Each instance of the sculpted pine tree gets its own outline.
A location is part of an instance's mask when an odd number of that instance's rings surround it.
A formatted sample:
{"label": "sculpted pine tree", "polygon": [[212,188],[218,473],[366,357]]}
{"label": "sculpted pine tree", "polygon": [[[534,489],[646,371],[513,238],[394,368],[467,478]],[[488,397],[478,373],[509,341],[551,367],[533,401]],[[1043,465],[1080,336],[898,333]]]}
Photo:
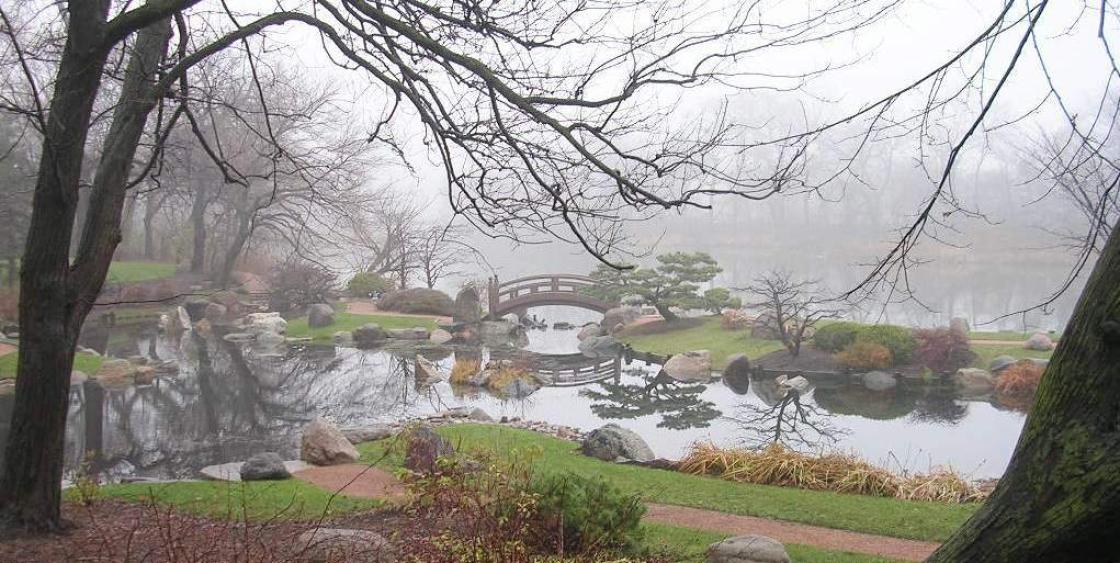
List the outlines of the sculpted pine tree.
{"label": "sculpted pine tree", "polygon": [[635,268],[628,270],[619,270],[607,265],[601,265],[589,275],[599,284],[591,291],[614,302],[625,295],[636,295],[641,297],[645,303],[654,306],[667,322],[674,322],[680,319],[671,308],[709,308],[713,299],[721,300],[721,305],[732,303],[731,295],[713,296],[709,291],[703,296],[700,292],[702,284],[708,283],[722,271],[715,259],[703,252],[675,252],[658,256],[656,266],[652,268]]}

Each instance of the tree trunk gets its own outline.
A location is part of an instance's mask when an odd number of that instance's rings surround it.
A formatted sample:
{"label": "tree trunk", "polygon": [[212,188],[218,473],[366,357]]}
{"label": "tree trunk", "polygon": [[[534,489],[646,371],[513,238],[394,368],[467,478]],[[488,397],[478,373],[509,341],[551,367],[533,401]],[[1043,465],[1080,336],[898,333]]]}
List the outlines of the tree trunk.
{"label": "tree trunk", "polygon": [[1115,532],[1120,526],[1120,229],[1114,228],[1087,284],[1045,374],[1008,469],[989,501],[929,559],[935,562],[981,561],[990,562],[1065,561],[1114,561],[1120,544]]}
{"label": "tree trunk", "polygon": [[654,306],[666,322],[669,323],[675,322],[679,320],[679,316],[672,312],[669,306],[659,303],[653,303]]}
{"label": "tree trunk", "polygon": [[109,2],[71,2],[70,29],[59,67],[44,141],[21,272],[20,338],[15,399],[0,485],[0,518],[6,526],[42,531],[55,530],[61,526],[60,509],[65,424],[69,405],[69,382],[79,330],[104,282],[112,256],[121,237],[120,222],[127,180],[138,143],[155,98],[150,84],[171,34],[169,19],[144,29],[136,37],[111,126],[105,139],[75,263],[70,266],[69,253],[78,199],[78,184],[92,108],[109,51],[103,36]]}
{"label": "tree trunk", "polygon": [[191,222],[193,229],[193,250],[191,260],[190,273],[201,274],[205,268],[206,238],[205,214],[207,206],[207,191],[204,185],[199,185],[196,191],[195,198],[192,203]]}

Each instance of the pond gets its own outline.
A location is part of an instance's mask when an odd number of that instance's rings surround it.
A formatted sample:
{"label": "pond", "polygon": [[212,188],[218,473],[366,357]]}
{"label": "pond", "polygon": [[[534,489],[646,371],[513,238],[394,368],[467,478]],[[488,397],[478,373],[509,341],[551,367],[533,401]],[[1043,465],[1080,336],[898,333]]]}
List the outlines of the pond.
{"label": "pond", "polygon": [[[152,385],[113,389],[90,385],[72,388],[66,440],[67,473],[72,476],[88,452],[98,451],[97,468],[109,481],[132,477],[191,478],[205,465],[241,460],[261,451],[275,451],[287,458],[298,457],[298,431],[313,417],[321,415],[342,426],[356,426],[428,416],[453,407],[480,407],[494,417],[517,417],[589,430],[611,421],[640,433],[660,457],[679,458],[694,441],[704,440],[723,445],[752,445],[772,439],[778,425],[782,441],[803,449],[840,449],[893,469],[926,470],[936,465],[949,465],[973,478],[998,477],[1005,469],[1023,423],[1023,414],[1000,409],[984,400],[966,400],[945,386],[904,383],[889,391],[874,392],[851,380],[816,380],[798,404],[787,404],[773,380],[717,381],[707,384],[679,383],[660,373],[660,367],[642,362],[608,361],[615,368],[606,380],[581,386],[545,387],[525,398],[501,398],[479,389],[455,387],[445,382],[418,385],[411,372],[418,354],[449,370],[458,355],[485,359],[495,352],[482,348],[437,348],[369,350],[330,346],[287,345],[278,350],[262,350],[189,333],[178,339],[167,338],[149,327],[97,332],[85,341],[122,358],[136,354],[180,363],[179,375],[160,378]],[[529,330],[525,349],[540,354],[569,354],[577,348],[576,330]],[[550,324],[561,320],[577,325],[597,318],[594,313],[559,307],[543,307],[530,311]],[[13,397],[0,395],[0,440],[6,439]]]}

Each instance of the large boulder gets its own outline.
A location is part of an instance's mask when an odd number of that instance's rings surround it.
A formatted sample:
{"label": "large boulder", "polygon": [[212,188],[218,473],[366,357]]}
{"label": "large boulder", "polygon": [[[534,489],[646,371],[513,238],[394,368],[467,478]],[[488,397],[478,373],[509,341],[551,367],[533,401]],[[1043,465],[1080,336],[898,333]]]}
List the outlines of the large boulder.
{"label": "large boulder", "polygon": [[375,347],[388,337],[383,329],[378,325],[374,323],[367,323],[352,331],[351,335],[354,345],[359,348],[370,348]]}
{"label": "large boulder", "polygon": [[736,394],[743,395],[748,392],[750,385],[750,379],[751,367],[749,359],[745,354],[735,354],[728,358],[728,363],[722,373],[722,379],[724,384]]}
{"label": "large boulder", "polygon": [[239,467],[239,474],[242,481],[277,480],[289,479],[291,476],[281,457],[273,452],[265,452],[253,456]]}
{"label": "large boulder", "polygon": [[892,389],[897,386],[897,381],[894,375],[880,371],[874,371],[863,374],[862,379],[863,385],[868,389],[874,391],[886,391]]}
{"label": "large boulder", "polygon": [[991,392],[994,387],[994,377],[989,371],[975,368],[962,368],[955,373],[953,379],[956,386],[969,394],[985,394]]}
{"label": "large boulder", "polygon": [[335,323],[335,310],[331,305],[323,303],[311,305],[308,309],[308,326],[314,328],[330,326]]}
{"label": "large boulder", "polygon": [[414,327],[412,328],[407,328],[391,329],[387,331],[387,336],[392,339],[403,340],[428,340],[430,335],[427,329],[420,327]]}
{"label": "large boulder", "polygon": [[613,336],[597,336],[587,338],[579,342],[578,349],[580,353],[589,358],[599,358],[612,357],[618,354],[620,346],[618,341]]}
{"label": "large boulder", "polygon": [[316,465],[332,465],[357,462],[359,453],[341,431],[321,417],[317,417],[304,429],[301,438],[301,446],[300,459]]}
{"label": "large boulder", "polygon": [[448,379],[448,374],[446,374],[433,362],[421,356],[417,356],[415,360],[415,378],[417,382],[423,383],[427,383],[446,380]]}
{"label": "large boulder", "polygon": [[508,313],[501,316],[501,320],[509,324],[517,326],[521,325],[521,321],[520,317],[516,314],[512,313]]}
{"label": "large boulder", "polygon": [[610,309],[606,311],[600,325],[605,331],[613,333],[617,331],[620,327],[624,327],[641,317],[641,312],[639,308],[628,306],[623,306]]}
{"label": "large boulder", "polygon": [[1041,332],[1037,332],[1030,337],[1024,344],[1024,347],[1029,350],[1042,351],[1048,351],[1054,349],[1054,344],[1051,338],[1046,334]]}
{"label": "large boulder", "polygon": [[706,382],[711,380],[711,360],[710,353],[706,350],[695,350],[672,356],[664,365],[664,372],[675,380],[683,382]]}
{"label": "large boulder", "polygon": [[210,303],[208,300],[196,297],[192,297],[183,303],[183,307],[192,323],[201,320],[205,317],[207,307]]}
{"label": "large boulder", "polygon": [[989,364],[989,372],[997,373],[1016,363],[1018,361],[1015,357],[1008,355],[1000,355],[993,359]]}
{"label": "large boulder", "polygon": [[453,340],[454,336],[447,330],[438,327],[437,329],[432,331],[429,337],[430,341],[435,344],[445,344]]}
{"label": "large boulder", "polygon": [[598,337],[603,335],[603,329],[598,323],[590,323],[583,326],[577,334],[577,340],[582,341],[594,337]]}
{"label": "large boulder", "polygon": [[746,535],[729,538],[710,545],[707,551],[707,563],[790,563],[791,560],[782,543],[768,537],[755,535]]}
{"label": "large boulder", "polygon": [[287,326],[287,322],[276,312],[268,313],[252,313],[246,316],[248,324],[248,332],[258,335],[268,333],[278,335],[282,335],[286,334]]}
{"label": "large boulder", "polygon": [[451,316],[455,313],[454,304],[448,295],[438,290],[423,288],[413,288],[388,293],[379,299],[377,305],[380,310],[414,314],[438,315],[443,316]]}
{"label": "large boulder", "polygon": [[791,378],[784,374],[781,374],[773,381],[782,389],[786,391],[793,391],[803,395],[812,390],[812,384],[803,376],[798,375]]}
{"label": "large boulder", "polygon": [[477,291],[471,286],[467,286],[458,293],[454,302],[452,315],[454,323],[461,323],[472,324],[481,321],[481,311],[480,298]]}
{"label": "large boulder", "polygon": [[438,434],[431,428],[427,426],[421,426],[410,431],[407,436],[407,445],[404,466],[411,471],[422,474],[430,474],[438,471],[438,462],[440,458],[448,457],[454,454],[454,448],[451,443]]}
{"label": "large boulder", "polygon": [[606,461],[627,460],[642,462],[647,462],[655,459],[654,454],[646,442],[636,433],[612,423],[594,430],[587,434],[580,446],[580,451],[585,455]]}
{"label": "large boulder", "polygon": [[297,538],[297,545],[301,546],[303,555],[309,561],[316,563],[332,561],[351,561],[388,562],[396,560],[391,545],[383,536],[369,530],[315,527],[300,534]]}

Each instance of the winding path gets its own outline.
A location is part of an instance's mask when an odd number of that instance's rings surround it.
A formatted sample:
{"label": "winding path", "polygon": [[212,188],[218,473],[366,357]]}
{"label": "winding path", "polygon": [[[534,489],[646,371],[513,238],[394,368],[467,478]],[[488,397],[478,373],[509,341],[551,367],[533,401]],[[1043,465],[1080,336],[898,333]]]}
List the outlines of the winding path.
{"label": "winding path", "polygon": [[[785,521],[730,514],[702,509],[647,503],[648,510],[644,519],[648,522],[736,535],[754,534],[767,536],[784,543],[807,545],[828,550],[852,552],[906,561],[922,561],[935,551],[939,544],[801,524]],[[361,464],[345,464],[325,467],[316,467],[294,473],[296,478],[330,491],[341,491],[348,496],[399,501],[406,492],[395,476],[381,469]]]}

